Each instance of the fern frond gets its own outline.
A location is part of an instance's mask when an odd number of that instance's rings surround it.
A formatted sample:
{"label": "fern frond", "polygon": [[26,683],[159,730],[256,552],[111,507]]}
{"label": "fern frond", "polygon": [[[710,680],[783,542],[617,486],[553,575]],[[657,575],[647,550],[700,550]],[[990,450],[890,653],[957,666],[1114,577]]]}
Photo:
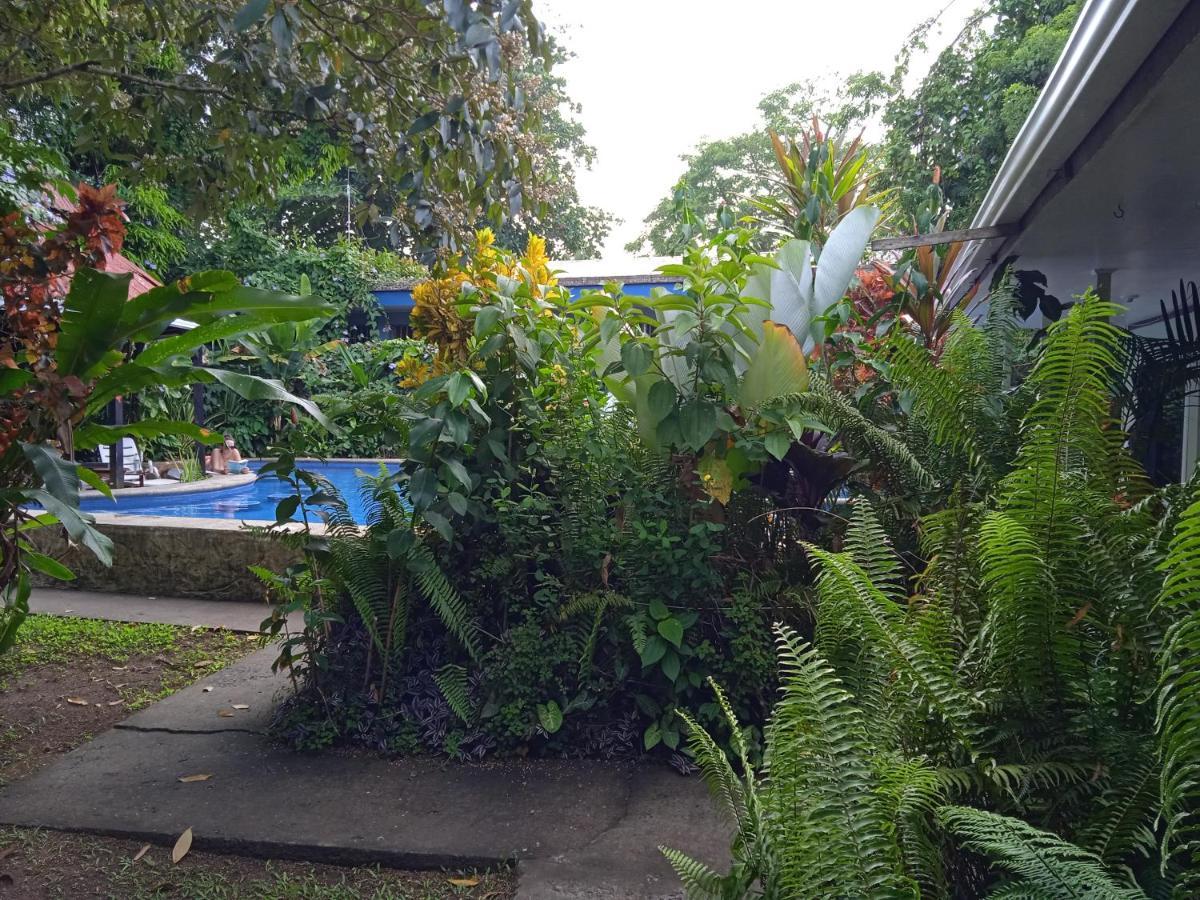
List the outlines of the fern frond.
{"label": "fern frond", "polygon": [[899,674],[910,682],[920,698],[948,728],[961,748],[974,760],[980,758],[979,731],[972,712],[978,707],[970,695],[957,682],[954,673],[945,663],[940,652],[933,652],[914,641],[903,627],[903,611],[875,587],[860,567],[842,554],[831,553],[806,543],[806,548],[820,566],[817,584],[823,604],[827,598],[852,611],[863,633],[886,657]]}
{"label": "fern frond", "polygon": [[[983,394],[977,385],[962,382],[952,369],[936,365],[928,350],[906,337],[898,336],[889,342],[888,357],[890,379],[897,388],[908,391],[914,398],[913,414],[925,428],[935,443],[965,457],[973,468],[985,468],[988,464],[987,455],[979,434],[984,430],[982,421],[988,413]],[[971,325],[957,328],[959,345],[969,337],[981,344],[978,334]]]}
{"label": "fern frond", "polygon": [[994,865],[1019,879],[1019,883],[1010,887],[1006,896],[1015,896],[1011,890],[1030,891],[1032,896],[1070,900],[1145,900],[1145,896],[1139,889],[1121,883],[1107,871],[1099,857],[1048,832],[1042,831],[1021,820],[969,807],[948,806],[938,810],[939,821],[968,848],[992,860]]}
{"label": "fern frond", "polygon": [[[705,782],[713,796],[719,800],[725,812],[736,826],[737,840],[744,846],[755,846],[760,832],[756,790],[757,784],[752,770],[745,768],[741,779],[734,771],[726,753],[706,731],[687,713],[679,710],[678,714],[685,724],[689,738],[689,748]],[[735,719],[730,725],[735,733],[741,729]]]}
{"label": "fern frond", "polygon": [[1102,859],[1107,865],[1115,867],[1132,858],[1150,856],[1158,843],[1153,829],[1157,810],[1159,769],[1149,762],[1115,773],[1114,783],[1102,793],[1095,804],[1098,814],[1079,831],[1079,843]]}
{"label": "fern frond", "polygon": [[473,706],[469,698],[468,675],[467,670],[461,666],[448,664],[434,673],[433,678],[446,702],[458,718],[465,723],[470,723],[473,718]]}
{"label": "fern frond", "polygon": [[948,889],[940,837],[935,830],[937,809],[946,803],[946,784],[937,770],[924,760],[882,758],[875,763],[880,775],[880,794],[888,799],[889,817],[895,824],[897,839],[900,846],[906,871],[920,886],[923,892],[933,897],[947,896]]}
{"label": "fern frond", "polygon": [[774,885],[783,897],[808,897],[838,895],[870,897],[912,896],[913,886],[903,874],[899,851],[868,762],[868,747],[859,712],[827,663],[789,628],[777,625],[781,672],[781,696],[766,731],[767,748],[763,766],[769,785],[764,806],[778,862]]}
{"label": "fern frond", "polygon": [[904,597],[904,578],[899,559],[892,547],[891,540],[880,524],[871,505],[861,498],[853,501],[849,527],[846,532],[843,549],[860,567],[880,591],[899,603]]}
{"label": "fern frond", "polygon": [[1196,500],[1181,514],[1163,566],[1167,576],[1157,604],[1174,618],[1160,652],[1159,694],[1156,722],[1162,768],[1161,784],[1162,816],[1166,823],[1163,845],[1164,862],[1179,856],[1192,874],[1186,884],[1200,888],[1200,500]]}
{"label": "fern frond", "polygon": [[1058,595],[1052,576],[1044,561],[1043,552],[1023,525],[1002,512],[994,511],[984,517],[979,532],[980,571],[988,603],[988,611],[983,630],[989,665],[1008,688],[1022,692],[1029,706],[1040,705],[1041,700],[1062,693],[1065,675],[1078,668],[1076,643],[1063,625],[1068,617],[1058,607]]}
{"label": "fern frond", "polygon": [[845,397],[815,376],[811,379],[809,392],[779,398],[773,405],[812,414],[836,432],[838,439],[851,454],[862,459],[869,459],[879,469],[886,473],[894,483],[924,489],[933,485],[933,479],[907,445],[893,434],[871,422]]}
{"label": "fern frond", "polygon": [[725,900],[731,895],[727,887],[729,878],[720,875],[705,865],[676,850],[660,846],[659,850],[666,857],[682,883],[688,900]]}
{"label": "fern frond", "polygon": [[414,540],[408,555],[408,563],[422,594],[450,633],[455,636],[473,659],[478,660],[480,653],[478,630],[471,617],[469,607],[451,584],[427,547],[418,540]]}

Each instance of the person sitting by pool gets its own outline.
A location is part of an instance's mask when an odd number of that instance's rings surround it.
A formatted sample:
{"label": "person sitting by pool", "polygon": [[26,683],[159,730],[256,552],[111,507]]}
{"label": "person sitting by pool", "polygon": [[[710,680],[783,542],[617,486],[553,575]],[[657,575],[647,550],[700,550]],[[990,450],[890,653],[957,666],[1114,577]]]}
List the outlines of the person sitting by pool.
{"label": "person sitting by pool", "polygon": [[225,433],[223,444],[213,448],[206,460],[206,469],[210,472],[223,475],[230,473],[231,463],[236,463],[232,468],[235,473],[240,473],[244,468],[241,455],[237,448],[232,434]]}

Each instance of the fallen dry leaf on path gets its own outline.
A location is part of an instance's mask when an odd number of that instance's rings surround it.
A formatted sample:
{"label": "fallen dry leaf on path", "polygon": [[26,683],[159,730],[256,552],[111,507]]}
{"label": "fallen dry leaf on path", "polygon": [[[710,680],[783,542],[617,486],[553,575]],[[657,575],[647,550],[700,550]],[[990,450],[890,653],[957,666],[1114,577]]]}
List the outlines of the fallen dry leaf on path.
{"label": "fallen dry leaf on path", "polygon": [[232,704],[232,709],[237,710],[247,710],[250,708],[248,704]]}
{"label": "fallen dry leaf on path", "polygon": [[124,701],[120,699],[117,700],[109,701],[107,705],[111,707],[112,706],[121,705]]}
{"label": "fallen dry leaf on path", "polygon": [[172,851],[172,863],[177,863],[185,857],[190,850],[193,836],[191,827],[189,827],[179,837]]}
{"label": "fallen dry leaf on path", "polygon": [[132,859],[133,863],[139,861],[142,857],[146,855],[151,848],[151,844],[144,844],[134,856]]}
{"label": "fallen dry leaf on path", "polygon": [[218,711],[218,716],[223,717],[232,717],[236,714],[231,710],[227,709],[223,709]]}
{"label": "fallen dry leaf on path", "polygon": [[480,881],[478,877],[469,877],[467,878],[449,878],[448,880],[450,884],[460,887],[472,887],[478,885]]}
{"label": "fallen dry leaf on path", "polygon": [[66,697],[66,702],[73,705],[86,706],[90,703],[85,699],[77,697]]}
{"label": "fallen dry leaf on path", "polygon": [[208,781],[212,776],[211,774],[195,774],[193,775],[179,777],[178,781],[182,783],[189,783]]}

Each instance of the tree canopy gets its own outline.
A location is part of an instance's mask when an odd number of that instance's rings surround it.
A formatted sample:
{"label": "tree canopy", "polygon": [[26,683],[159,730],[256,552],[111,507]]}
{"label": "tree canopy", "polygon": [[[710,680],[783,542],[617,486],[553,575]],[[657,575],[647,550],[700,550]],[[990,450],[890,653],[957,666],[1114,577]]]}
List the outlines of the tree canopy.
{"label": "tree canopy", "polygon": [[646,230],[626,248],[632,252],[677,254],[696,230],[712,229],[722,212],[736,219],[753,213],[752,198],[770,192],[775,169],[768,129],[792,136],[817,114],[836,131],[853,131],[879,118],[884,134],[872,149],[878,187],[892,187],[899,210],[898,223],[905,227],[929,202],[932,173],[940,168],[940,185],[951,228],[969,223],[1058,58],[1079,13],[1080,3],[1069,0],[986,0],[912,90],[904,88],[914,57],[924,50],[937,17],[922,23],[905,41],[892,72],[868,71],[857,73],[831,91],[811,82],[793,84],[767,95],[760,103],[761,125],[754,130],[725,139],[706,141],[682,158],[686,166],[682,177],[646,218]]}
{"label": "tree canopy", "polygon": [[[952,228],[966,226],[974,215],[1065,45],[1082,4],[1071,0],[989,0],[969,20],[955,40],[939,56],[917,88],[908,94],[897,91],[887,105],[882,119],[887,132],[879,150],[888,182],[899,190],[901,206],[909,210],[919,207],[933,169],[939,166]],[[913,49],[924,47],[922,30],[911,37],[892,82],[898,85]]]}
{"label": "tree canopy", "polygon": [[521,211],[532,172],[521,138],[536,129],[536,114],[513,79],[514,60],[542,52],[542,37],[529,0],[423,2],[419,0],[229,0],[141,2],[137,0],[66,0],[10,3],[0,23],[0,86],[7,143],[67,144],[73,153],[102,159],[122,182],[169,184],[192,208],[221,209],[231,202],[270,197],[295,177],[297,136],[315,130],[342,147],[364,179],[364,196],[389,198],[374,214],[392,219],[427,244],[438,241],[450,246],[484,214],[498,219]]}

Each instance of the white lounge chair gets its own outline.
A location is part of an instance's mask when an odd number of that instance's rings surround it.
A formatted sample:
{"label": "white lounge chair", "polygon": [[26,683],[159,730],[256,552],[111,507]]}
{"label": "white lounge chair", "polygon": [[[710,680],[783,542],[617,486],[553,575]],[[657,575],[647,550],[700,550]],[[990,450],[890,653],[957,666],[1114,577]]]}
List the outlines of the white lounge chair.
{"label": "white lounge chair", "polygon": [[[132,437],[124,437],[121,441],[122,467],[126,476],[133,476],[143,483],[143,460],[136,443]],[[98,447],[101,465],[105,467],[111,467],[110,445],[101,445]]]}

